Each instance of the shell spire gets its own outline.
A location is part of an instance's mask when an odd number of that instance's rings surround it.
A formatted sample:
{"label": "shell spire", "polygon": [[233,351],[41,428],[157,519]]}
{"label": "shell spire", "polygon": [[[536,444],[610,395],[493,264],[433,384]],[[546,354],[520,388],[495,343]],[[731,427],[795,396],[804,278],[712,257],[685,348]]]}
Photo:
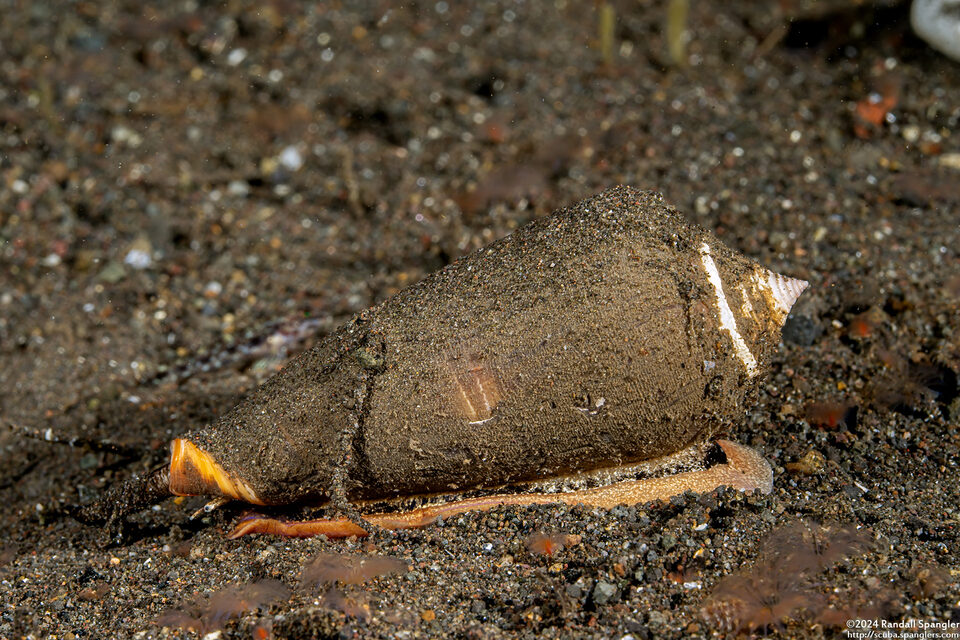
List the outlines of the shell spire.
{"label": "shell spire", "polygon": [[783,314],[784,318],[789,313],[796,301],[809,285],[809,282],[799,279],[788,277],[765,269],[766,273],[766,283],[770,291],[771,296],[779,311]]}

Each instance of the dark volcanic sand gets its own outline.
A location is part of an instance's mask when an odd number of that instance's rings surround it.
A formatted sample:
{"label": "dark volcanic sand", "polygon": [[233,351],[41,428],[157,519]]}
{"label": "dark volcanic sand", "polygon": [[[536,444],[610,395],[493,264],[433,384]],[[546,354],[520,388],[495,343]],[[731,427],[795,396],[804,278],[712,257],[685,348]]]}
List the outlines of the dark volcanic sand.
{"label": "dark volcanic sand", "polygon": [[[960,66],[929,49],[909,32],[906,5],[807,8],[805,3],[693,3],[686,67],[669,66],[662,3],[617,2],[612,64],[603,65],[594,3],[424,4],[418,8],[314,9],[280,1],[218,5],[183,2],[141,15],[140,3],[3,6],[0,35],[0,415],[19,424],[133,446],[133,457],[1,434],[0,638],[196,637],[196,633],[155,623],[165,610],[228,586],[276,578],[295,590],[290,597],[227,623],[221,637],[316,637],[669,637],[714,635],[739,624],[763,621],[762,604],[703,606],[721,578],[738,570],[755,585],[770,577],[760,540],[799,519],[861,526],[861,538],[823,533],[828,551],[797,585],[783,579],[773,593],[772,633],[793,637],[839,636],[847,617],[960,621],[957,463],[960,353]],[[368,542],[223,537],[243,509],[228,508],[191,522],[202,500],[168,501],[134,519],[142,528],[131,543],[103,550],[99,532],[61,515],[63,506],[88,502],[108,485],[161,463],[170,439],[210,420],[299,351],[354,314],[524,222],[620,182],[662,191],[668,201],[730,245],[775,270],[810,280],[760,397],[730,424],[729,436],[760,449],[775,467],[775,490],[765,498],[728,492],[612,511],[543,507],[465,515],[428,529]],[[365,610],[296,586],[301,567],[318,553],[360,551],[402,558],[410,572],[342,589]],[[549,556],[527,550],[526,537],[543,530],[581,535],[580,542]]]}

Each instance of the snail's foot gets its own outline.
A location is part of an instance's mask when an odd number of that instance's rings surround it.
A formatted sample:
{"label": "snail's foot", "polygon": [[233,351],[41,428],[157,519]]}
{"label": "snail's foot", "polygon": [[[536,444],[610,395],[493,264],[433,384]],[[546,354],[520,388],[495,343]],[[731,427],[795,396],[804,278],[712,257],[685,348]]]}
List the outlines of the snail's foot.
{"label": "snail's foot", "polygon": [[[363,519],[377,527],[390,530],[424,527],[442,517],[446,518],[471,511],[485,511],[501,505],[526,505],[560,503],[609,509],[622,504],[638,504],[667,499],[686,492],[707,493],[725,485],[743,491],[759,490],[768,494],[772,489],[772,470],[768,462],[755,450],[727,440],[717,440],[717,444],[725,459],[705,468],[663,476],[623,481],[604,486],[560,493],[524,493],[492,495],[435,504],[397,513],[375,513],[363,515]],[[368,535],[368,531],[347,518],[289,521],[258,515],[252,515],[242,519],[227,536],[232,539],[255,533],[295,537],[325,535],[330,538]]]}

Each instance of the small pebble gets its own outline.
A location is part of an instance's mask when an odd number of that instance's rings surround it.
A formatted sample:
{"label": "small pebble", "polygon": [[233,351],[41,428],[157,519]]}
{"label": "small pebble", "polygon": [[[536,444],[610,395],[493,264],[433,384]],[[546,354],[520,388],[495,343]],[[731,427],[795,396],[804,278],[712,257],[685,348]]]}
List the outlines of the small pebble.
{"label": "small pebble", "polygon": [[304,164],[303,158],[299,150],[294,146],[287,146],[281,153],[279,157],[280,164],[285,168],[291,171],[298,171]]}
{"label": "small pebble", "polygon": [[814,475],[822,472],[825,466],[826,460],[823,454],[815,449],[810,449],[801,459],[795,462],[786,463],[784,466],[788,472],[803,475]]}
{"label": "small pebble", "polygon": [[593,591],[593,599],[595,603],[600,605],[608,603],[614,596],[617,590],[614,585],[605,581],[598,581]]}
{"label": "small pebble", "polygon": [[129,251],[124,258],[124,264],[132,267],[136,269],[145,269],[151,267],[152,260],[149,253],[139,248],[134,248]]}

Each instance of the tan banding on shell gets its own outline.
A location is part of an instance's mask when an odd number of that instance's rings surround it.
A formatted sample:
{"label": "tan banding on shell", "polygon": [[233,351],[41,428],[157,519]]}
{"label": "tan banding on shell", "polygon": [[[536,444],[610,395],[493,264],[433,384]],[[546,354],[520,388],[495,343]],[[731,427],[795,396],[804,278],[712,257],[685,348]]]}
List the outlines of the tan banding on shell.
{"label": "tan banding on shell", "polygon": [[171,493],[179,496],[202,495],[220,495],[258,505],[265,504],[247,484],[229,474],[207,453],[186,439],[179,438],[171,442],[171,456],[169,485]]}

